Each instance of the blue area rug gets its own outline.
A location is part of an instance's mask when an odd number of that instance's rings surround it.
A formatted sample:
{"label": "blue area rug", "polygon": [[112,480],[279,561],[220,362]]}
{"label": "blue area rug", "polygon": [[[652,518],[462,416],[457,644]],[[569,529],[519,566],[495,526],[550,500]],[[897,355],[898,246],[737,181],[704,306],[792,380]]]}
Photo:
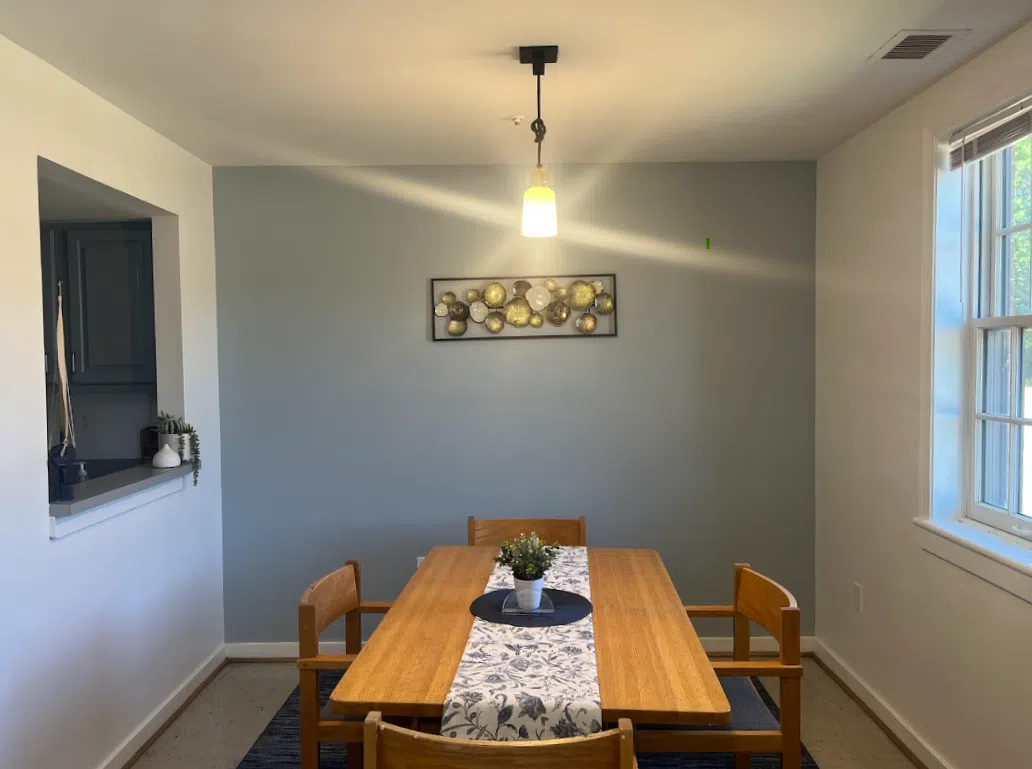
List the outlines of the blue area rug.
{"label": "blue area rug", "polygon": [[[295,689],[256,741],[237,769],[298,769],[300,764],[299,713],[299,690]],[[733,769],[733,756],[725,754],[640,753],[638,757],[640,769]],[[340,769],[346,766],[346,747],[342,744],[328,744],[321,747],[321,769]],[[757,754],[752,756],[751,769],[780,769],[780,755]],[[337,673],[325,673],[320,676],[320,698],[325,702],[340,677]],[[775,717],[779,715],[778,709],[760,682],[753,678],[758,691]],[[802,769],[820,769],[804,745]]]}

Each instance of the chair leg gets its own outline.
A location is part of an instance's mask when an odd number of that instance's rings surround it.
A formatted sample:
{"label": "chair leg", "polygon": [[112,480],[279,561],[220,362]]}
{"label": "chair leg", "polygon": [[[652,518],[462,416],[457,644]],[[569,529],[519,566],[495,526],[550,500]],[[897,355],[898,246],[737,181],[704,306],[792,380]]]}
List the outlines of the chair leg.
{"label": "chair leg", "polygon": [[301,742],[301,769],[319,769],[320,765],[320,749],[318,741],[312,737],[302,733]]}
{"label": "chair leg", "polygon": [[735,769],[750,769],[750,754],[740,753],[735,753]]}
{"label": "chair leg", "polygon": [[783,744],[781,769],[800,769],[801,765],[802,744],[801,739],[801,680],[797,678],[785,678],[780,681],[780,701]]}
{"label": "chair leg", "polygon": [[318,671],[304,670],[300,674],[300,720],[301,742],[301,769],[319,769],[320,763],[320,756],[317,730],[319,718],[318,685]]}

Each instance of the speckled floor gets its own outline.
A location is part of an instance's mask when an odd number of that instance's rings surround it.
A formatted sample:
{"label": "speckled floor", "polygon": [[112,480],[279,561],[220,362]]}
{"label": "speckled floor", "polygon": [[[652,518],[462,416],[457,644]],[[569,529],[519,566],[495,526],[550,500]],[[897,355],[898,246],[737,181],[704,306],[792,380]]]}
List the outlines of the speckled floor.
{"label": "speckled floor", "polygon": [[[159,738],[132,769],[234,769],[298,682],[296,668],[289,664],[251,664],[236,663],[226,666]],[[915,769],[913,765],[830,677],[814,661],[806,659],[803,683],[803,739],[822,769]],[[763,679],[768,690],[777,699],[777,681]]]}

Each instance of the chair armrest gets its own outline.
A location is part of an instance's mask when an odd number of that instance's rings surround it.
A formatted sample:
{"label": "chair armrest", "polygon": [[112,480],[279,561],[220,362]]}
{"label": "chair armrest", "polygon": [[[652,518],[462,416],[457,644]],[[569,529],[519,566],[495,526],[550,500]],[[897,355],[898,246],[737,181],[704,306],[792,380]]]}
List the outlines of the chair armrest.
{"label": "chair armrest", "polygon": [[727,618],[733,618],[736,612],[734,606],[712,605],[685,605],[684,608],[689,617],[704,617]]}
{"label": "chair armrest", "polygon": [[386,614],[393,605],[393,601],[362,601],[359,606],[360,613],[379,614]]}
{"label": "chair armrest", "polygon": [[302,670],[345,670],[353,663],[357,656],[353,654],[346,654],[344,655],[319,655],[314,657],[302,658],[298,660],[298,667]]}
{"label": "chair armrest", "polygon": [[715,661],[711,663],[714,671],[718,677],[749,676],[772,676],[786,678],[798,678],[802,676],[803,669],[801,665],[791,665],[783,664],[774,660],[759,660],[757,661]]}

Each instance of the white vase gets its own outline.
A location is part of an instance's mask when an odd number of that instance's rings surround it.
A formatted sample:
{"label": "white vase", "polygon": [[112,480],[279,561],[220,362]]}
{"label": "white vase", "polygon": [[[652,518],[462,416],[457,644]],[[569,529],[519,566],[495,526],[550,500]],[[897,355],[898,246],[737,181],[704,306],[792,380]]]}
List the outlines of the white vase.
{"label": "white vase", "polygon": [[544,579],[543,577],[535,580],[528,580],[514,579],[517,604],[521,610],[537,610],[540,606]]}
{"label": "white vase", "polygon": [[182,461],[177,451],[170,444],[163,444],[152,460],[152,464],[155,468],[164,469],[178,467]]}
{"label": "white vase", "polygon": [[[192,454],[189,435],[169,434],[159,434],[159,446],[169,445],[181,458],[183,462],[192,460]],[[182,436],[182,444],[179,442]]]}

